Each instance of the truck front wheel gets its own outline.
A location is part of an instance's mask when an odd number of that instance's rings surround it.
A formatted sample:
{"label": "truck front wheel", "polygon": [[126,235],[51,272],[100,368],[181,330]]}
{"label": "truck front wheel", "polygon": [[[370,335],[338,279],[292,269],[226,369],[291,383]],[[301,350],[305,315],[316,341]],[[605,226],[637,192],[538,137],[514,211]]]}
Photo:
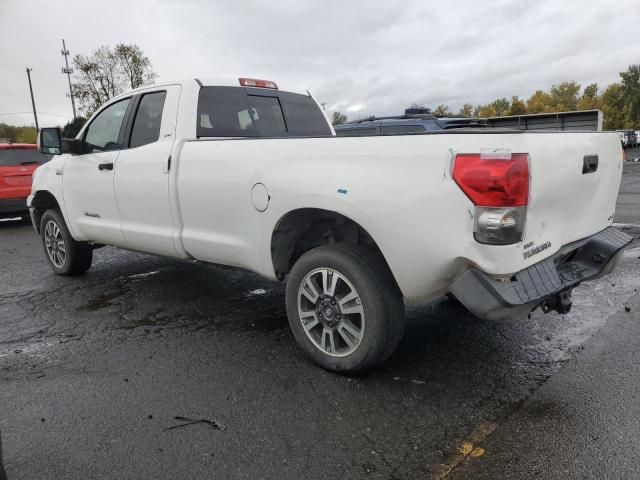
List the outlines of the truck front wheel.
{"label": "truck front wheel", "polygon": [[393,353],[401,339],[404,329],[404,303],[401,294],[384,262],[379,255],[363,246],[335,244],[315,248],[307,252],[294,264],[287,282],[286,301],[289,323],[297,342],[315,363],[328,370],[350,374],[358,373],[379,364]]}
{"label": "truck front wheel", "polygon": [[53,271],[59,275],[74,275],[83,273],[89,269],[92,262],[93,252],[91,247],[84,243],[75,241],[72,237],[61,214],[56,210],[47,210],[42,216],[40,226],[40,230],[42,243],[45,254]]}

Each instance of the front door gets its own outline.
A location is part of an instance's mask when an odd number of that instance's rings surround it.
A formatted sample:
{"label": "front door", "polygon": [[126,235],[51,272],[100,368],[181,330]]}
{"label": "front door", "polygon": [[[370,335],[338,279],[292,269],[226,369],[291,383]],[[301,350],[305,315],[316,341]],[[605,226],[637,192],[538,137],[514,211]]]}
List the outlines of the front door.
{"label": "front door", "polygon": [[66,212],[75,236],[80,240],[88,240],[118,246],[127,246],[121,229],[121,221],[114,190],[114,175],[118,157],[123,146],[122,141],[124,132],[123,123],[131,98],[126,98],[104,108],[91,122],[83,134],[83,148],[81,154],[69,156],[64,165],[63,176],[63,193]]}

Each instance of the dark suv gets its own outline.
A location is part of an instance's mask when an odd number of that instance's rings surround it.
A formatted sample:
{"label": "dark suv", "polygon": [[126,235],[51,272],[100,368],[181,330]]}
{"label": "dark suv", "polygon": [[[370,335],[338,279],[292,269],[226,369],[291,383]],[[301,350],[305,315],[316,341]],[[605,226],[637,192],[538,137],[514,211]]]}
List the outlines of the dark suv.
{"label": "dark suv", "polygon": [[337,136],[361,136],[394,135],[435,131],[457,128],[487,127],[486,119],[447,117],[435,117],[428,108],[407,108],[403,116],[371,117],[334,126]]}

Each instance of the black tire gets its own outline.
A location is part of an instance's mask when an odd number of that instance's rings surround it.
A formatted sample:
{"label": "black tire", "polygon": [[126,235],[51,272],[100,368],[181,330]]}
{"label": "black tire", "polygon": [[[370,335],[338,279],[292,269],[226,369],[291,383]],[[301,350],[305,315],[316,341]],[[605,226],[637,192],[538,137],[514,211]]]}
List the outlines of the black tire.
{"label": "black tire", "polygon": [[453,304],[460,305],[462,306],[463,304],[451,293],[446,293],[445,296],[449,302],[450,302]]}
{"label": "black tire", "polygon": [[[54,273],[61,275],[76,275],[84,273],[91,267],[93,255],[93,251],[91,247],[85,243],[75,241],[72,237],[61,214],[58,210],[47,210],[42,216],[40,224],[40,231],[43,248],[46,257]],[[50,224],[58,228],[65,252],[64,259],[62,259],[62,255],[58,256],[50,252],[47,246],[47,230]]]}
{"label": "black tire", "polygon": [[[294,265],[288,278],[286,292],[286,304],[289,323],[295,338],[301,347],[316,364],[328,370],[344,374],[353,374],[360,373],[379,364],[388,358],[396,349],[404,334],[404,304],[402,296],[388,268],[379,255],[367,248],[359,245],[334,244],[315,248],[305,253]],[[299,310],[299,297],[303,282],[307,276],[319,269],[328,269],[341,275],[354,287],[359,297],[365,321],[361,338],[353,349],[342,356],[335,356],[324,351],[313,342],[305,329]],[[318,328],[323,329],[324,325],[319,324]]]}

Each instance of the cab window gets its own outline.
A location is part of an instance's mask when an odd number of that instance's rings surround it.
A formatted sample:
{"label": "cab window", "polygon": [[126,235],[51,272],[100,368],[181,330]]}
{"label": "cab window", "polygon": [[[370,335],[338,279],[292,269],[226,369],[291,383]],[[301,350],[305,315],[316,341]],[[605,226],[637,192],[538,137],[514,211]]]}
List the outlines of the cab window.
{"label": "cab window", "polygon": [[130,142],[130,149],[155,142],[159,139],[163,109],[166,95],[165,91],[160,92],[156,92],[143,95],[140,101],[133,125]]}
{"label": "cab window", "polygon": [[84,153],[90,153],[114,150],[118,150],[124,148],[118,142],[120,130],[131,98],[127,98],[111,105],[106,108],[97,115],[88,127],[84,137],[85,147]]}
{"label": "cab window", "polygon": [[331,135],[331,130],[322,112],[316,103],[310,96],[276,91],[262,91],[258,88],[230,87],[202,87],[199,92],[197,137],[272,137],[295,136],[316,136]]}

